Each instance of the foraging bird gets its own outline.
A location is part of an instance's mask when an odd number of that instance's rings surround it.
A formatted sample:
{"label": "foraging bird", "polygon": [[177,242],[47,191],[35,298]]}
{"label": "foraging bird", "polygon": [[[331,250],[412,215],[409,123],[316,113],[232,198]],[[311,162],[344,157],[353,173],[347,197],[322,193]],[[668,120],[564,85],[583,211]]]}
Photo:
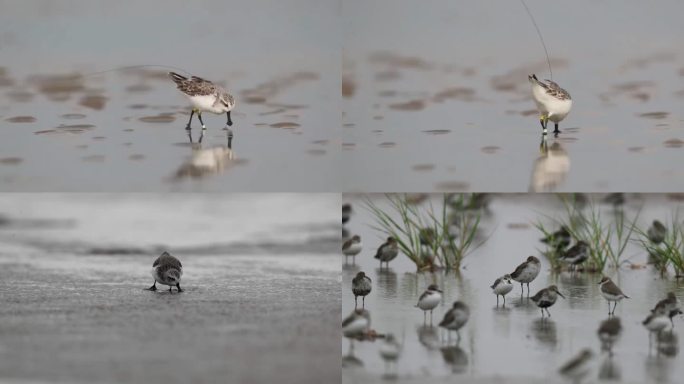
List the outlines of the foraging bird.
{"label": "foraging bird", "polygon": [[432,316],[434,308],[438,306],[442,299],[442,292],[435,283],[428,286],[426,291],[420,296],[416,307],[420,308],[424,313],[424,324],[426,321],[426,317],[427,311],[430,311],[431,316],[430,317],[432,323]]}
{"label": "foraging bird", "polygon": [[460,301],[456,301],[451,309],[447,311],[443,319],[439,324],[439,326],[447,329],[449,333],[449,339],[451,335],[451,331],[457,331],[457,344],[460,340],[460,334],[459,330],[465,325],[468,320],[469,316],[469,307],[464,303]]}
{"label": "foraging bird", "polygon": [[352,238],[344,242],[342,247],[342,251],[345,256],[345,261],[348,256],[356,257],[355,256],[362,251],[362,244],[360,236],[354,235]]}
{"label": "foraging bird", "polygon": [[573,270],[579,265],[583,263],[588,259],[589,255],[589,246],[586,242],[582,241],[578,241],[575,245],[560,255],[559,259],[564,262],[572,266]]}
{"label": "foraging bird", "polygon": [[172,288],[173,286],[177,287],[178,292],[183,292],[179,284],[183,273],[181,263],[178,259],[167,252],[164,252],[154,261],[151,273],[155,281],[153,285],[149,288],[146,289],[152,291],[157,291],[156,284],[158,282],[169,286],[169,292],[172,292]]}
{"label": "foraging bird", "polygon": [[381,245],[378,249],[376,253],[375,258],[380,260],[380,268],[382,268],[382,264],[384,261],[387,265],[387,268],[389,268],[389,262],[395,258],[398,254],[398,245],[396,240],[392,237],[388,237],[386,242]]}
{"label": "foraging bird", "polygon": [[353,213],[351,204],[347,203],[344,203],[342,207],[342,223],[345,224],[348,222],[352,214]]}
{"label": "foraging bird", "polygon": [[232,127],[231,112],[235,105],[235,99],[223,88],[215,84],[208,80],[195,76],[189,78],[170,71],[169,75],[176,85],[178,89],[188,97],[193,107],[186,129],[190,131],[192,119],[196,112],[203,129],[206,129],[202,119],[202,111],[206,111],[218,114],[226,113],[227,117],[227,125]]}
{"label": "foraging bird", "polygon": [[372,286],[372,282],[370,278],[366,276],[363,271],[357,273],[356,277],[352,281],[352,291],[355,296],[355,309],[357,306],[357,300],[358,296],[362,296],[362,308],[365,308],[365,296],[371,292]]}
{"label": "foraging bird", "polygon": [[561,226],[561,228],[557,231],[548,235],[540,240],[542,242],[552,247],[557,250],[562,250],[570,244],[571,240],[571,234],[566,226]]}
{"label": "foraging bird", "polygon": [[528,290],[528,297],[529,295],[529,283],[535,279],[539,274],[541,265],[539,259],[533,256],[529,256],[526,261],[519,265],[510,275],[513,280],[521,284],[521,296],[524,292],[523,285],[526,282]]}
{"label": "foraging bird", "polygon": [[364,337],[367,333],[370,326],[371,319],[369,311],[362,309],[355,309],[350,315],[343,320],[342,325],[342,331],[344,336],[348,338],[360,338]]}
{"label": "foraging bird", "polygon": [[499,296],[503,296],[503,305],[505,308],[505,295],[513,289],[513,285],[511,281],[511,276],[508,274],[496,279],[490,287],[497,298],[497,308],[499,304]]}
{"label": "foraging bird", "polygon": [[554,135],[560,133],[559,126],[559,122],[563,120],[568,114],[572,106],[572,100],[570,94],[556,83],[550,80],[541,81],[537,79],[536,75],[532,74],[527,77],[532,86],[533,96],[535,102],[540,113],[540,120],[543,130],[543,134],[547,133],[548,120],[554,121],[555,125]]}
{"label": "foraging bird", "polygon": [[669,292],[666,298],[659,301],[656,305],[651,311],[652,314],[658,312],[667,314],[670,319],[673,328],[674,328],[673,317],[677,316],[678,314],[682,314],[682,312],[678,306],[678,301],[676,296],[674,292]]}
{"label": "foraging bird", "polygon": [[602,344],[602,350],[607,350],[612,356],[612,348],[614,344],[618,339],[622,330],[621,322],[619,318],[615,317],[611,317],[602,322],[599,327],[597,333],[600,340]]}
{"label": "foraging bird", "polygon": [[593,352],[588,349],[583,349],[580,353],[567,362],[559,370],[559,372],[562,376],[566,377],[576,383],[579,383],[590,372],[591,366],[591,360],[593,356]]}
{"label": "foraging bird", "polygon": [[[624,298],[629,298],[629,296],[625,295],[615,283],[608,277],[604,276],[599,283],[602,296],[608,301],[609,316],[613,314],[618,302]],[[611,301],[615,303],[611,312],[610,303]]]}
{"label": "foraging bird", "polygon": [[544,316],[544,310],[545,308],[549,318],[551,317],[550,313],[548,309],[550,306],[554,305],[557,299],[557,296],[560,296],[565,299],[565,298],[558,290],[557,285],[552,285],[547,288],[543,289],[538,292],[532,297],[530,298],[541,310],[543,320]]}
{"label": "foraging bird", "polygon": [[662,243],[665,239],[667,233],[667,229],[659,220],[654,220],[651,227],[648,228],[647,232],[647,236],[652,243],[656,245]]}

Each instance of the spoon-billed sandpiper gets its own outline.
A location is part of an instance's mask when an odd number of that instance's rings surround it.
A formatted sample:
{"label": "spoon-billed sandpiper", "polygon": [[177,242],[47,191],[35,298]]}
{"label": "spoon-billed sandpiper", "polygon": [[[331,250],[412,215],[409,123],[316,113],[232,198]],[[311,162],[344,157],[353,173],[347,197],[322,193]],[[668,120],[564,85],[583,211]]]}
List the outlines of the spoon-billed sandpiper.
{"label": "spoon-billed sandpiper", "polygon": [[371,320],[369,311],[362,309],[355,309],[352,313],[343,320],[342,325],[342,331],[344,336],[348,338],[363,338],[367,333],[369,329]]}
{"label": "spoon-billed sandpiper", "polygon": [[660,310],[650,314],[642,323],[649,332],[649,350],[651,346],[653,333],[659,335],[667,326],[670,321],[667,314],[663,311]]}
{"label": "spoon-billed sandpiper", "polygon": [[505,308],[505,295],[513,289],[513,285],[511,281],[511,276],[507,274],[496,279],[490,287],[497,298],[497,308],[499,304],[499,296],[503,296],[503,305]]}
{"label": "spoon-billed sandpiper", "polygon": [[540,113],[540,121],[543,128],[543,134],[547,134],[547,126],[549,119],[555,123],[554,135],[560,133],[559,127],[559,122],[563,120],[568,114],[572,106],[572,100],[570,94],[556,83],[550,80],[541,81],[537,79],[536,75],[532,74],[527,77],[532,86],[533,96],[535,102]]}
{"label": "spoon-billed sandpiper", "polygon": [[682,314],[677,298],[674,292],[669,292],[666,298],[659,301],[651,312],[654,313],[658,312],[667,314],[670,319],[673,329],[674,327],[673,317]]}
{"label": "spoon-billed sandpiper", "polygon": [[612,354],[612,348],[614,344],[618,339],[620,335],[622,328],[620,319],[616,317],[611,317],[601,323],[597,332],[599,338],[602,344],[602,350],[608,351],[611,356]]}
{"label": "spoon-billed sandpiper", "polygon": [[378,249],[375,256],[376,259],[379,259],[380,263],[380,268],[382,268],[382,264],[384,261],[389,269],[389,262],[398,256],[398,244],[396,240],[392,237],[388,237],[386,242],[381,245]]}
{"label": "spoon-billed sandpiper", "polygon": [[563,262],[571,266],[573,271],[575,270],[577,266],[582,264],[588,259],[590,250],[589,246],[586,242],[582,241],[578,241],[575,245],[566,251],[561,253],[559,259]]}
{"label": "spoon-billed sandpiper", "polygon": [[345,261],[348,256],[356,257],[355,256],[362,251],[362,242],[360,236],[354,235],[352,238],[344,242],[342,247],[342,251],[345,256]]}
{"label": "spoon-billed sandpiper", "polygon": [[451,309],[447,311],[443,319],[439,324],[439,326],[448,329],[449,339],[451,338],[451,331],[457,331],[457,344],[460,340],[460,334],[459,330],[465,325],[468,320],[469,316],[469,307],[464,303],[460,301],[456,301]]}
{"label": "spoon-billed sandpiper", "polygon": [[438,306],[442,299],[442,292],[436,284],[431,284],[427,289],[420,297],[416,306],[421,309],[424,313],[424,324],[426,321],[426,317],[427,311],[430,311],[430,319],[432,323],[432,316],[434,308]]}
{"label": "spoon-billed sandpiper", "polygon": [[164,252],[154,261],[151,273],[155,281],[153,285],[148,290],[153,291],[157,291],[156,284],[158,282],[169,286],[169,292],[172,292],[172,288],[173,286],[177,287],[178,292],[183,292],[179,284],[183,273],[181,263],[178,259],[166,252]]}
{"label": "spoon-billed sandpiper", "polygon": [[544,311],[545,309],[549,317],[551,317],[550,313],[548,309],[550,306],[554,305],[557,299],[557,296],[562,296],[560,297],[565,298],[558,290],[557,286],[552,285],[547,288],[543,289],[538,292],[532,297],[530,299],[541,309],[542,317],[544,319]]}
{"label": "spoon-billed sandpiper", "polygon": [[[609,278],[604,276],[599,283],[602,296],[608,301],[609,315],[613,315],[618,302],[624,298],[629,298],[629,296],[625,295],[615,283]],[[611,301],[615,303],[611,312],[610,303]]]}
{"label": "spoon-billed sandpiper", "polygon": [[667,234],[667,229],[659,220],[654,220],[651,226],[647,231],[647,236],[651,242],[657,245],[664,241]]}
{"label": "spoon-billed sandpiper", "polygon": [[593,352],[588,349],[584,349],[566,363],[559,369],[559,373],[563,376],[571,380],[575,383],[579,383],[584,377],[588,375],[591,369],[591,360],[593,356]]}
{"label": "spoon-billed sandpiper", "polygon": [[536,278],[540,271],[541,265],[539,259],[533,256],[529,256],[526,261],[519,265],[510,275],[513,280],[521,284],[521,296],[524,292],[523,285],[526,282],[528,290],[528,297],[529,295],[529,283],[533,281]]}
{"label": "spoon-billed sandpiper", "polygon": [[202,129],[206,129],[202,119],[202,111],[206,111],[218,114],[226,113],[227,117],[227,125],[232,127],[231,112],[235,105],[235,99],[223,88],[215,84],[208,80],[195,76],[189,78],[170,71],[169,75],[176,85],[178,89],[188,97],[193,107],[186,129],[190,131],[192,119],[196,112],[198,115],[198,119],[202,125]]}
{"label": "spoon-billed sandpiper", "polygon": [[370,278],[366,276],[363,271],[357,273],[356,277],[352,281],[352,291],[355,296],[355,309],[357,306],[357,300],[358,296],[362,296],[362,308],[365,308],[365,296],[371,292],[372,287],[372,283]]}

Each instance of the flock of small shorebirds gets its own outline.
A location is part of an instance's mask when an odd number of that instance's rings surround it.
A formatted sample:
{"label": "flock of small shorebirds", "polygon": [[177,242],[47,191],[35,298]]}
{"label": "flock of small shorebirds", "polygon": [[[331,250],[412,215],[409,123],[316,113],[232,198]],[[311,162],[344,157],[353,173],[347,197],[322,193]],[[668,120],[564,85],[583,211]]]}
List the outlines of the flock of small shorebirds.
{"label": "flock of small shorebirds", "polygon": [[[528,297],[540,308],[542,319],[551,317],[549,309],[557,300],[558,296],[565,298],[556,285],[552,285],[539,291],[534,296],[529,297],[529,285],[539,275],[541,268],[540,259],[530,255],[524,262],[517,266],[513,272],[496,279],[490,287],[497,298],[497,308],[501,295],[505,307],[505,296],[513,290],[513,281],[520,283],[522,297],[526,283]],[[370,313],[365,308],[365,297],[372,291],[372,281],[362,270],[352,279],[352,292],[355,298],[355,310],[341,322],[343,335],[352,340],[362,340],[372,338],[374,333],[370,328]],[[607,300],[609,318],[601,323],[597,332],[603,348],[612,355],[612,347],[619,337],[622,330],[621,320],[613,315],[618,302],[628,297],[609,277],[603,276],[599,283],[601,295]],[[665,298],[657,302],[651,312],[642,323],[649,332],[649,352],[653,335],[659,336],[669,326],[674,329],[673,318],[683,313],[674,292],[669,292]],[[589,246],[581,240],[567,250],[572,238],[566,227],[540,240],[554,247],[559,251],[561,260],[574,270],[589,258]],[[460,340],[460,329],[467,323],[470,313],[469,306],[462,301],[455,301],[438,325],[446,329],[451,341],[451,331],[457,331],[457,345]],[[584,349],[559,369],[560,373],[574,379],[582,378],[587,373],[589,361],[593,355],[591,349]],[[419,298],[416,307],[423,311],[425,321],[429,310],[431,324],[433,311],[441,302],[443,293],[437,285],[431,284]],[[396,239],[390,237],[377,250],[375,256],[380,262],[380,268],[385,263],[389,268],[389,262],[398,256],[399,250]],[[402,347],[392,334],[387,334],[379,353],[387,361],[397,361]],[[363,250],[361,239],[357,234],[343,243],[342,250],[345,257],[355,257]],[[663,231],[665,227],[656,221],[648,232],[649,237],[656,241],[664,236]],[[351,206],[346,203],[343,207],[343,224],[347,222],[351,214]],[[362,298],[361,308],[358,308],[358,297]]]}

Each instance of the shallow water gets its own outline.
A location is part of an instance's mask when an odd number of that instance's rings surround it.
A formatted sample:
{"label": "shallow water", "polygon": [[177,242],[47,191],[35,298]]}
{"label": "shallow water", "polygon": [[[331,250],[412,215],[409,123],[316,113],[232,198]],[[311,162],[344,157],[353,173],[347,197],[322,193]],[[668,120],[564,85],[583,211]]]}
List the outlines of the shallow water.
{"label": "shallow water", "polygon": [[[560,380],[556,372],[561,365],[587,346],[595,352],[591,379],[619,379],[629,382],[678,382],[682,372],[681,355],[656,354],[655,348],[649,355],[648,334],[641,324],[654,304],[673,289],[681,301],[684,296],[684,283],[662,278],[649,268],[610,270],[606,273],[632,298],[618,303],[615,314],[622,319],[623,330],[621,338],[615,347],[612,360],[602,353],[596,331],[601,321],[607,318],[607,306],[599,291],[599,275],[586,273],[552,275],[549,271],[548,262],[540,253],[539,232],[531,224],[545,214],[557,215],[562,209],[553,196],[538,195],[534,196],[496,195],[483,222],[483,236],[490,236],[486,243],[466,257],[460,275],[437,273],[416,273],[415,266],[402,254],[381,272],[373,254],[384,237],[369,227],[373,223],[359,196],[347,195],[344,199],[353,203],[356,213],[347,226],[350,234],[359,234],[363,240],[364,250],[353,263],[343,264],[342,316],[348,315],[354,307],[354,298],[351,292],[351,280],[358,271],[364,270],[373,281],[373,291],[366,298],[366,307],[371,313],[371,328],[381,334],[392,333],[404,344],[395,377],[389,376],[378,351],[381,342],[355,342],[353,352],[347,339],[342,340],[343,366],[343,382],[374,382],[389,378],[403,382],[447,382],[445,378],[455,375],[466,382],[483,382],[508,379],[535,382]],[[560,298],[550,309],[552,317],[542,323],[539,309],[525,298],[521,299],[519,284],[507,296],[506,308],[496,306],[496,299],[489,287],[497,277],[510,272],[529,255],[537,255],[542,263],[542,272],[531,285],[531,295],[550,284],[556,284],[567,299]],[[656,218],[667,220],[674,208],[682,205],[659,195],[629,196],[624,212],[631,218],[643,204],[639,220],[642,226]],[[471,308],[470,320],[461,331],[462,341],[454,348],[455,333],[450,347],[446,347],[447,336],[436,326],[455,300],[464,300]],[[434,311],[433,327],[423,324],[423,312],[414,307],[420,295],[430,283],[436,283],[446,292],[443,301]],[[622,257],[635,265],[645,265],[647,256],[635,245],[630,245]],[[684,318],[675,318],[675,333],[679,338],[684,325]],[[604,214],[610,216],[610,207],[604,207]]]}
{"label": "shallow water", "polygon": [[[4,6],[0,21],[0,49],[4,57],[0,72],[0,179],[4,191],[338,191],[335,171],[339,155],[339,111],[340,99],[339,22],[336,2],[280,1],[240,2],[207,1],[192,3],[177,0],[140,3],[127,1],[102,5],[85,1],[12,3]],[[191,140],[185,129],[190,112],[186,98],[176,89],[161,67],[94,73],[143,63],[176,66],[223,85],[236,97],[237,105],[232,114],[234,136],[229,155],[225,130],[226,115],[203,114],[207,130],[199,146],[200,124],[195,116]],[[256,29],[254,19],[264,20]]]}
{"label": "shallow water", "polygon": [[563,132],[557,139],[549,135],[547,147],[556,146],[556,154],[540,151],[541,131],[526,75],[534,72],[541,78],[549,78],[543,49],[521,3],[490,1],[435,1],[425,4],[406,1],[344,2],[345,19],[343,153],[345,191],[362,192],[453,190],[512,192],[537,191],[678,191],[684,187],[678,163],[684,135],[684,117],[679,113],[684,90],[681,84],[684,65],[681,45],[671,38],[684,32],[678,16],[684,9],[682,2],[667,1],[654,8],[640,1],[583,1],[557,5],[533,0],[527,2],[540,27],[552,58],[553,78],[573,96],[573,110],[560,126]]}
{"label": "shallow water", "polygon": [[[15,195],[0,195],[0,345],[0,380],[26,382],[113,383],[159,383],[222,382],[227,376],[241,382],[339,382],[339,366],[340,268],[332,255],[339,236],[339,199],[331,195],[163,195],[158,196],[57,194]],[[152,284],[151,265],[163,248],[180,258],[185,268],[181,283],[184,293],[170,293],[160,284],[156,293],[143,290]],[[280,211],[290,207],[287,218]]]}

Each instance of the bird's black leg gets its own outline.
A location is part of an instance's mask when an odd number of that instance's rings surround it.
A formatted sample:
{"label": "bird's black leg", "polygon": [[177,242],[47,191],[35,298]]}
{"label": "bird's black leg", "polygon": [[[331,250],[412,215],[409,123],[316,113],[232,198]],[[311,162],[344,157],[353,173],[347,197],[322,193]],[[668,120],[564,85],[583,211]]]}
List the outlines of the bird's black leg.
{"label": "bird's black leg", "polygon": [[363,296],[362,299],[362,308],[366,309],[365,308],[365,296]]}
{"label": "bird's black leg", "polygon": [[527,296],[529,297],[530,290],[529,283],[528,281],[527,286],[528,290],[527,291]]}
{"label": "bird's black leg", "polygon": [[503,307],[505,307],[505,295],[502,295],[503,301]]}
{"label": "bird's black leg", "polygon": [[232,126],[233,124],[231,117],[231,113],[229,110],[227,113],[227,123],[225,123],[229,126]]}
{"label": "bird's black leg", "polygon": [[179,284],[178,282],[176,286],[178,291],[179,292],[183,292],[183,288],[182,290]]}
{"label": "bird's black leg", "polygon": [[186,129],[187,131],[191,130],[191,125],[192,119],[194,115],[195,111],[194,107],[191,112],[190,118],[187,124]]}
{"label": "bird's black leg", "polygon": [[206,129],[205,125],[202,120],[201,111],[198,110],[198,118],[200,122],[202,125],[202,129],[204,130]]}
{"label": "bird's black leg", "polygon": [[546,134],[547,132],[547,123],[545,123],[545,116],[542,115],[540,118],[540,123],[543,129],[543,134]]}
{"label": "bird's black leg", "polygon": [[523,297],[524,293],[524,289],[522,281],[520,284],[521,284],[521,297]]}
{"label": "bird's black leg", "polygon": [[169,292],[172,293],[172,288],[173,287],[169,286]]}
{"label": "bird's black leg", "polygon": [[497,303],[497,309],[499,305],[499,295],[496,295]]}
{"label": "bird's black leg", "polygon": [[156,279],[154,283],[150,288],[147,288],[147,290],[151,291],[155,291],[157,290],[156,285]]}
{"label": "bird's black leg", "polygon": [[555,129],[553,133],[556,135],[557,135],[562,132],[559,129],[559,124],[557,123],[555,123]]}
{"label": "bird's black leg", "polygon": [[357,308],[358,304],[357,302],[358,296],[355,296],[355,310]]}

